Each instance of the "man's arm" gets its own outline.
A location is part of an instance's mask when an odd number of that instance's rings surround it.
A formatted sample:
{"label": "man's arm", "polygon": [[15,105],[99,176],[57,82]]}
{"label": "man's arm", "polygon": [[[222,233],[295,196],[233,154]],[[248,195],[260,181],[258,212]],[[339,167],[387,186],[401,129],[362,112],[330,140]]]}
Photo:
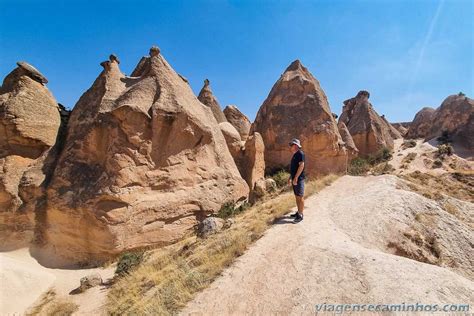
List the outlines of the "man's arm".
{"label": "man's arm", "polygon": [[299,166],[296,173],[294,178],[293,179],[293,185],[296,185],[297,183],[297,181],[302,172],[303,172],[304,168],[304,161],[301,161],[299,164]]}

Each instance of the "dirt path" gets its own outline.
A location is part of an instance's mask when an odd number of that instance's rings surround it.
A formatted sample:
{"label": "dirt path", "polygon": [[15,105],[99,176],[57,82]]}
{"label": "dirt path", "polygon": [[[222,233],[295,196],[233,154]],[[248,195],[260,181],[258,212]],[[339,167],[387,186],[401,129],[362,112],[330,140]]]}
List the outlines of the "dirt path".
{"label": "dirt path", "polygon": [[202,292],[183,310],[182,314],[203,315],[268,315],[273,314],[288,315],[315,314],[315,304],[328,303],[369,303],[378,304],[401,303],[470,303],[472,309],[474,301],[474,281],[445,268],[427,264],[391,254],[387,249],[387,241],[394,236],[394,227],[401,228],[409,225],[413,215],[424,207],[434,208],[429,201],[414,193],[398,189],[399,179],[393,176],[365,177],[344,176],[332,185],[307,200],[304,221],[296,225],[290,223],[290,219],[283,219],[273,227],[208,288]]}

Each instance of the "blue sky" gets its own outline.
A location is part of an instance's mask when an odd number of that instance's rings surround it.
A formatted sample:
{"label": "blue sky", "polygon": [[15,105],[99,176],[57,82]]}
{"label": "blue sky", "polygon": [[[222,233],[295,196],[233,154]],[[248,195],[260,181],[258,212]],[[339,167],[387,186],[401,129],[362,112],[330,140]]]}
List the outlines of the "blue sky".
{"label": "blue sky", "polygon": [[223,107],[234,103],[253,120],[258,109],[285,68],[295,59],[300,59],[319,81],[328,97],[332,111],[339,114],[344,100],[364,89],[372,92],[370,100],[380,114],[385,114],[390,121],[409,121],[422,106],[438,107],[446,96],[462,91],[472,98],[474,93],[473,1],[454,0],[394,1],[383,0],[361,1],[100,1],[52,1],[0,0],[0,74],[2,78],[12,70],[17,60],[25,60],[37,67],[49,80],[48,86],[59,102],[71,108],[102,70],[99,64],[113,52],[120,56],[122,72],[129,74],[153,44],[158,45],[165,57],[176,70],[188,78],[195,93],[199,92],[204,78],[209,78],[214,92]]}

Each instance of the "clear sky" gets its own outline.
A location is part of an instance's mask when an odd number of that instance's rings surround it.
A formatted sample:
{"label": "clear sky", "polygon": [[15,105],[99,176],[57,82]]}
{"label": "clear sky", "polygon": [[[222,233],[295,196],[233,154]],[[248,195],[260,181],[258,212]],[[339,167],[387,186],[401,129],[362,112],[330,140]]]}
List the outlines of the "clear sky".
{"label": "clear sky", "polygon": [[120,56],[122,72],[129,74],[154,43],[161,48],[162,53],[175,70],[188,78],[195,93],[199,92],[204,78],[210,78],[212,88],[222,107],[234,103],[252,120],[274,83],[293,60],[300,59],[319,81],[328,97],[332,111],[340,114],[343,101],[363,89],[370,91],[372,104],[380,114],[385,114],[390,121],[408,121],[423,106],[438,107],[446,96],[462,91],[472,98],[474,93],[473,4],[472,0],[342,1],[150,1],[80,1],[0,0],[0,74],[2,78],[14,68],[16,61],[25,60],[39,69],[49,80],[48,87],[59,101],[71,109],[84,91],[89,88],[102,69],[99,64],[113,52]]}

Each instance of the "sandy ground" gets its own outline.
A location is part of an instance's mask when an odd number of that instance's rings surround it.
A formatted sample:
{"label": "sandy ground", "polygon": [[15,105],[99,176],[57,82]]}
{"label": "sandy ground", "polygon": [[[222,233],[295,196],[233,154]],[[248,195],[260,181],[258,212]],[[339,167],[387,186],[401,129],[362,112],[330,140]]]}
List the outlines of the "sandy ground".
{"label": "sandy ground", "polygon": [[9,252],[0,253],[0,315],[21,315],[39,299],[43,293],[50,289],[54,289],[59,297],[66,297],[79,305],[80,308],[77,314],[91,315],[100,313],[101,305],[105,300],[105,289],[101,287],[92,288],[82,294],[74,295],[68,295],[70,291],[78,287],[80,278],[93,273],[99,273],[102,277],[104,281],[113,276],[114,268],[100,269],[89,269],[77,270],[55,269],[46,268],[40,265],[30,254],[28,249],[24,248]]}
{"label": "sandy ground", "polygon": [[201,293],[182,311],[183,315],[315,315],[315,304],[328,303],[365,303],[370,304],[407,303],[453,303],[474,304],[474,282],[448,269],[423,263],[389,253],[384,249],[393,227],[408,225],[411,219],[405,210],[408,204],[415,203],[409,212],[416,212],[416,204],[424,198],[412,192],[397,189],[398,179],[394,176],[387,175],[375,177],[355,177],[345,176],[337,180],[334,184],[307,200],[304,221],[296,225],[291,223],[289,219],[283,219],[275,225],[209,287]]}

